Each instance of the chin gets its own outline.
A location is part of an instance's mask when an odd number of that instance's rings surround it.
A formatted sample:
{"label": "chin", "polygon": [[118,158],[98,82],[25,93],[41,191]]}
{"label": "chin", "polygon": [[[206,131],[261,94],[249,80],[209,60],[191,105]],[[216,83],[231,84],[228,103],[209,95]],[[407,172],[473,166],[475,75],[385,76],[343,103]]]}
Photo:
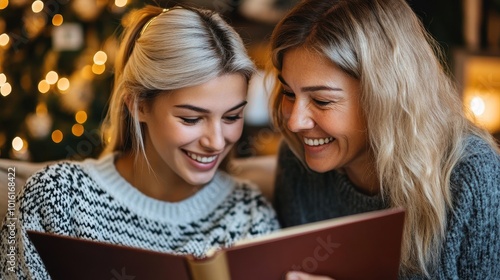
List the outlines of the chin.
{"label": "chin", "polygon": [[189,177],[191,178],[186,178],[186,182],[190,183],[188,184],[199,186],[207,184],[212,180],[215,175],[215,172],[210,172],[210,174],[197,174],[194,176]]}
{"label": "chin", "polygon": [[314,171],[319,173],[323,173],[328,172],[334,169],[335,167],[330,166],[332,165],[325,164],[325,162],[324,161],[312,160],[308,160],[306,157],[306,163],[309,168]]}

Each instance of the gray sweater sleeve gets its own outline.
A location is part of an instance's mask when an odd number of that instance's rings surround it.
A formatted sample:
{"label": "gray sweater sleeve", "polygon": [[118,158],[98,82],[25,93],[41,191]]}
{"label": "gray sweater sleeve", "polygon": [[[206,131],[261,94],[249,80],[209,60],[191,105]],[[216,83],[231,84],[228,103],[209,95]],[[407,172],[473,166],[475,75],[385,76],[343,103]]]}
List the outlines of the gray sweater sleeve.
{"label": "gray sweater sleeve", "polygon": [[468,150],[469,155],[461,161],[453,171],[451,180],[454,208],[449,214],[448,227],[438,271],[442,271],[433,279],[500,279],[500,157],[481,141],[473,140]]}

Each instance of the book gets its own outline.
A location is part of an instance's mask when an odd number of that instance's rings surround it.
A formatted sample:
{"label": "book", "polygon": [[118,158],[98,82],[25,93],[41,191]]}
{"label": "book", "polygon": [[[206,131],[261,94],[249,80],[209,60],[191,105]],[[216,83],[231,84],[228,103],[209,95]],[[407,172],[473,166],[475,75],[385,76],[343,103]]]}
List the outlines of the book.
{"label": "book", "polygon": [[138,280],[142,279],[209,280],[280,280],[288,271],[298,270],[317,275],[327,275],[337,280],[348,279],[398,279],[402,235],[404,223],[404,208],[391,208],[321,221],[283,229],[270,234],[238,242],[230,247],[211,251],[203,258],[165,253],[48,233],[28,231],[29,237],[32,241],[53,280],[72,279]]}

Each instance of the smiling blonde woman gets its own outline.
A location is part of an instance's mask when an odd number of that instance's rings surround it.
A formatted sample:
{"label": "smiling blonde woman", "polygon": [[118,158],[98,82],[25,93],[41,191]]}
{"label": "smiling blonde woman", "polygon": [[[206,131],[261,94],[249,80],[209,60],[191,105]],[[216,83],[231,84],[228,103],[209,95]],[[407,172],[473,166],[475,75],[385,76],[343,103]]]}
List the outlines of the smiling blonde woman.
{"label": "smiling blonde woman", "polygon": [[[286,143],[281,148],[274,197],[279,219],[284,227],[390,207],[405,207],[406,215],[400,271],[400,279],[500,279],[500,273],[500,158],[497,145],[490,134],[468,121],[463,110],[460,95],[438,60],[436,45],[406,2],[402,0],[307,0],[302,2],[280,21],[272,35],[272,58],[278,85],[272,99],[274,123],[285,136]],[[289,279],[325,279],[290,272]]]}
{"label": "smiling blonde woman", "polygon": [[[220,168],[232,147],[241,136],[243,125],[243,111],[246,104],[247,86],[254,67],[238,34],[214,12],[179,6],[169,9],[147,6],[131,13],[124,21],[125,30],[115,70],[115,82],[105,129],[105,137],[110,140],[101,158],[75,162],[62,162],[48,166],[30,178],[18,198],[15,250],[17,265],[11,270],[6,266],[7,256],[0,253],[1,274],[4,279],[50,279],[34,247],[26,235],[26,230],[42,231],[171,253],[203,256],[209,248],[229,246],[238,240],[268,233],[279,227],[271,206],[251,183],[231,177]],[[0,238],[1,252],[9,252],[8,228],[3,226]]]}

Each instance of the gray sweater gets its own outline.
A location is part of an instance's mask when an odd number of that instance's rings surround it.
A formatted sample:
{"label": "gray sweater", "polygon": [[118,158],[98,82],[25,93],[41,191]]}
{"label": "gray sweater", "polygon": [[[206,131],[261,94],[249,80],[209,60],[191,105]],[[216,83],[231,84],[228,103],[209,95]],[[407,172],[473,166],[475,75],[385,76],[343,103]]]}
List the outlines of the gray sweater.
{"label": "gray sweater", "polygon": [[[445,240],[441,251],[439,266],[430,268],[431,279],[500,279],[500,155],[482,140],[476,137],[469,137],[467,144],[467,154],[453,170],[451,179],[454,213],[448,214],[448,224]],[[281,146],[279,156],[278,169],[275,192],[275,207],[282,226],[287,227],[337,217],[386,208],[380,196],[368,196],[358,192],[345,175],[335,171],[321,174],[306,170],[285,144]],[[409,275],[400,279],[426,279],[418,275]]]}

